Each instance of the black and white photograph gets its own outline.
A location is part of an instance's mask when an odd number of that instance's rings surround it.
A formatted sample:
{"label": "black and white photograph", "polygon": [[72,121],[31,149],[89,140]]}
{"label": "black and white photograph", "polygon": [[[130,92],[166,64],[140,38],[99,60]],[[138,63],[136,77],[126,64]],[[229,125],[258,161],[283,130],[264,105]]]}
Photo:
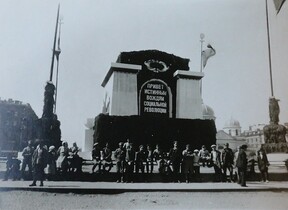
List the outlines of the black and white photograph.
{"label": "black and white photograph", "polygon": [[278,209],[288,209],[288,84],[288,2],[283,0],[79,0],[0,0],[0,210],[28,210],[157,209]]}

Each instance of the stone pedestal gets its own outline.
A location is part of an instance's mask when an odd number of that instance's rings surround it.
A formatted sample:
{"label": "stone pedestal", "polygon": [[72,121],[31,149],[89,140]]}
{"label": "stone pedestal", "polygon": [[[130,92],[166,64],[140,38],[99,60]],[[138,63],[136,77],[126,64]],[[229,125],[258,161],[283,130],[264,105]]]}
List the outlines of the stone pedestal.
{"label": "stone pedestal", "polygon": [[176,118],[189,119],[201,119],[203,118],[202,113],[202,100],[200,92],[200,81],[201,79],[204,75],[204,73],[199,72],[183,71],[179,70],[174,73],[174,77],[178,78],[177,79],[176,106]]}

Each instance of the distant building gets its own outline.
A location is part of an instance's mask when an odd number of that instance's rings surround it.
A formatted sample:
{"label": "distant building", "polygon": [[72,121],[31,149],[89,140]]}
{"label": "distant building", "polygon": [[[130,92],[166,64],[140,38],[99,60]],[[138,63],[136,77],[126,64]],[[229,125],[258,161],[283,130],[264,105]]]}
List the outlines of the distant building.
{"label": "distant building", "polygon": [[224,126],[223,130],[227,133],[232,136],[240,136],[241,134],[241,127],[239,121],[234,119],[234,118],[231,117],[230,120],[227,121]]}
{"label": "distant building", "polygon": [[2,100],[0,97],[0,150],[2,154],[4,150],[5,151],[20,151],[27,145],[27,141],[31,139],[35,139],[38,134],[37,124],[38,118],[32,108],[29,104],[24,104],[20,101],[10,99],[6,100]]}
{"label": "distant building", "polygon": [[263,144],[265,143],[264,138],[263,127],[266,125],[262,124],[258,124],[258,125],[249,126],[249,130],[244,131],[241,135],[241,136],[245,138],[248,146],[248,149],[255,150],[259,150],[261,146],[261,144]]}
{"label": "distant building", "polygon": [[222,131],[218,131],[217,136],[217,144],[220,148],[226,143],[224,142],[229,143],[231,148],[233,148],[233,144],[235,146],[239,146],[243,144],[247,144],[249,150],[253,150],[256,151],[260,149],[261,145],[265,143],[264,138],[263,127],[266,125],[264,124],[253,125],[249,126],[249,129],[242,132],[241,130],[241,126],[238,120],[235,119],[231,117],[225,124],[225,125]]}
{"label": "distant building", "polygon": [[244,144],[246,144],[246,139],[244,138],[233,136],[232,136],[224,131],[225,130],[219,130],[216,135],[216,140],[217,148],[220,150],[224,149],[226,143],[229,143],[229,147],[233,150],[234,150],[238,149],[236,148]]}

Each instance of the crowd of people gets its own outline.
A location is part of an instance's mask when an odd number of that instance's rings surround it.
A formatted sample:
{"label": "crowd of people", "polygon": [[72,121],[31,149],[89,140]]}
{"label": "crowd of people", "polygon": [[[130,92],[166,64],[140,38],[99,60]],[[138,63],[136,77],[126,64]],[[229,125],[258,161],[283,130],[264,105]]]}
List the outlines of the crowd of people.
{"label": "crowd of people", "polygon": [[[7,181],[10,176],[14,180],[24,179],[22,180],[31,179],[34,181],[29,186],[36,186],[36,183],[39,179],[40,183],[40,186],[43,186],[43,182],[45,179],[50,180],[54,180],[56,176],[60,174],[60,175],[64,176],[68,169],[73,168],[76,172],[80,172],[82,167],[81,163],[82,159],[78,156],[79,148],[75,142],[72,147],[68,148],[68,142],[63,142],[61,146],[56,150],[55,146],[52,145],[48,148],[44,143],[44,141],[40,140],[35,140],[36,148],[34,148],[33,143],[30,139],[27,146],[23,149],[22,154],[23,158],[22,161],[22,166],[20,160],[12,157],[12,155],[7,156],[6,166],[6,170],[3,181]],[[71,166],[72,162],[76,167]],[[25,170],[28,166],[28,171]]]}
{"label": "crowd of people", "polygon": [[[180,150],[177,141],[173,141],[173,146],[169,151],[165,151],[157,144],[153,150],[151,145],[141,145],[135,149],[133,143],[132,143],[128,138],[126,142],[119,142],[118,148],[114,152],[114,157],[116,168],[116,175],[117,182],[134,182],[134,174],[154,173],[154,166],[158,166],[158,173],[170,176],[171,180],[175,182],[181,182],[183,177],[188,184],[192,180],[200,181],[200,166],[205,167],[213,167],[215,172],[214,177],[214,181],[231,182],[238,182],[242,187],[246,186],[246,180],[248,163],[246,153],[247,145],[243,145],[234,151],[230,148],[228,143],[225,144],[225,148],[221,152],[216,149],[216,145],[211,145],[211,151],[209,152],[204,144],[200,150],[196,149],[192,150],[191,145],[187,144],[184,150]],[[97,142],[93,146],[92,156],[94,163],[92,169],[92,173],[96,172],[109,172],[113,166],[112,157],[112,151],[107,143],[102,150]],[[257,161],[262,180],[268,182],[268,168],[269,164],[266,153],[261,148],[257,153]]]}
{"label": "crowd of people", "polygon": [[[200,166],[205,167],[214,167],[214,182],[221,182],[237,182],[244,187],[246,186],[247,167],[248,162],[246,153],[247,145],[243,145],[234,151],[230,148],[227,142],[224,148],[221,152],[216,149],[216,145],[211,145],[211,151],[207,150],[204,144],[200,150],[192,148],[188,143],[183,151],[179,148],[178,141],[174,141],[170,150],[164,151],[159,145],[155,145],[155,149],[150,145],[141,145],[135,149],[132,143],[128,138],[126,142],[119,142],[117,149],[113,152],[107,142],[102,149],[97,141],[93,146],[92,155],[93,164],[92,169],[92,173],[108,173],[115,164],[116,168],[116,176],[115,178],[117,182],[135,182],[135,173],[140,177],[145,174],[158,173],[170,178],[172,182],[181,182],[184,178],[187,183],[194,181],[201,181],[200,170]],[[65,176],[68,170],[75,172],[82,172],[82,158],[78,155],[79,149],[75,142],[70,149],[67,142],[63,142],[57,151],[53,145],[48,148],[45,146],[43,141],[38,141],[35,149],[31,141],[28,141],[28,145],[24,149],[22,153],[23,158],[21,169],[20,166],[21,161],[10,156],[7,157],[6,170],[4,181],[10,177],[14,180],[19,179],[18,173],[24,180],[27,175],[26,169],[28,166],[28,177],[33,177],[33,183],[29,186],[36,186],[36,182],[40,180],[40,187],[45,179],[50,180],[54,180],[57,175]],[[265,150],[261,149],[257,153],[257,161],[262,181],[269,182],[268,169],[269,163]]]}

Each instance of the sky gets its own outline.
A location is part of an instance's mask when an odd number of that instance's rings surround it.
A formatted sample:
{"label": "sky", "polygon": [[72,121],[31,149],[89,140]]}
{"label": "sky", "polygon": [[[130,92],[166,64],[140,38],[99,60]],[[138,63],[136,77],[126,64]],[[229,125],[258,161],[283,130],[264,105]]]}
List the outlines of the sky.
{"label": "sky", "polygon": [[[62,138],[70,143],[76,141],[81,147],[84,140],[87,118],[93,118],[101,112],[106,90],[101,84],[112,62],[115,62],[120,52],[155,49],[190,59],[190,71],[200,71],[200,34],[205,33],[204,50],[209,42],[216,50],[216,55],[210,58],[204,70],[203,87],[203,102],[213,108],[216,116],[216,125],[218,130],[222,129],[227,121],[233,118],[239,121],[243,130],[248,129],[248,125],[269,124],[268,102],[271,97],[266,25],[265,0],[136,0],[64,0],[60,1],[48,0],[39,1],[35,0],[1,0],[0,5],[0,24],[1,28],[0,39],[0,96],[2,100],[10,98],[30,104],[38,116],[42,115],[45,83],[49,80],[53,41],[58,3],[60,3],[60,16],[62,20],[61,31],[61,51],[59,69],[59,78],[57,104],[57,112],[58,118],[61,122]],[[284,4],[278,16],[272,1],[268,0],[271,43],[271,50],[274,96],[279,99],[280,113],[280,123],[288,122],[288,94],[287,90],[288,66],[287,50],[288,46],[288,3]]]}

